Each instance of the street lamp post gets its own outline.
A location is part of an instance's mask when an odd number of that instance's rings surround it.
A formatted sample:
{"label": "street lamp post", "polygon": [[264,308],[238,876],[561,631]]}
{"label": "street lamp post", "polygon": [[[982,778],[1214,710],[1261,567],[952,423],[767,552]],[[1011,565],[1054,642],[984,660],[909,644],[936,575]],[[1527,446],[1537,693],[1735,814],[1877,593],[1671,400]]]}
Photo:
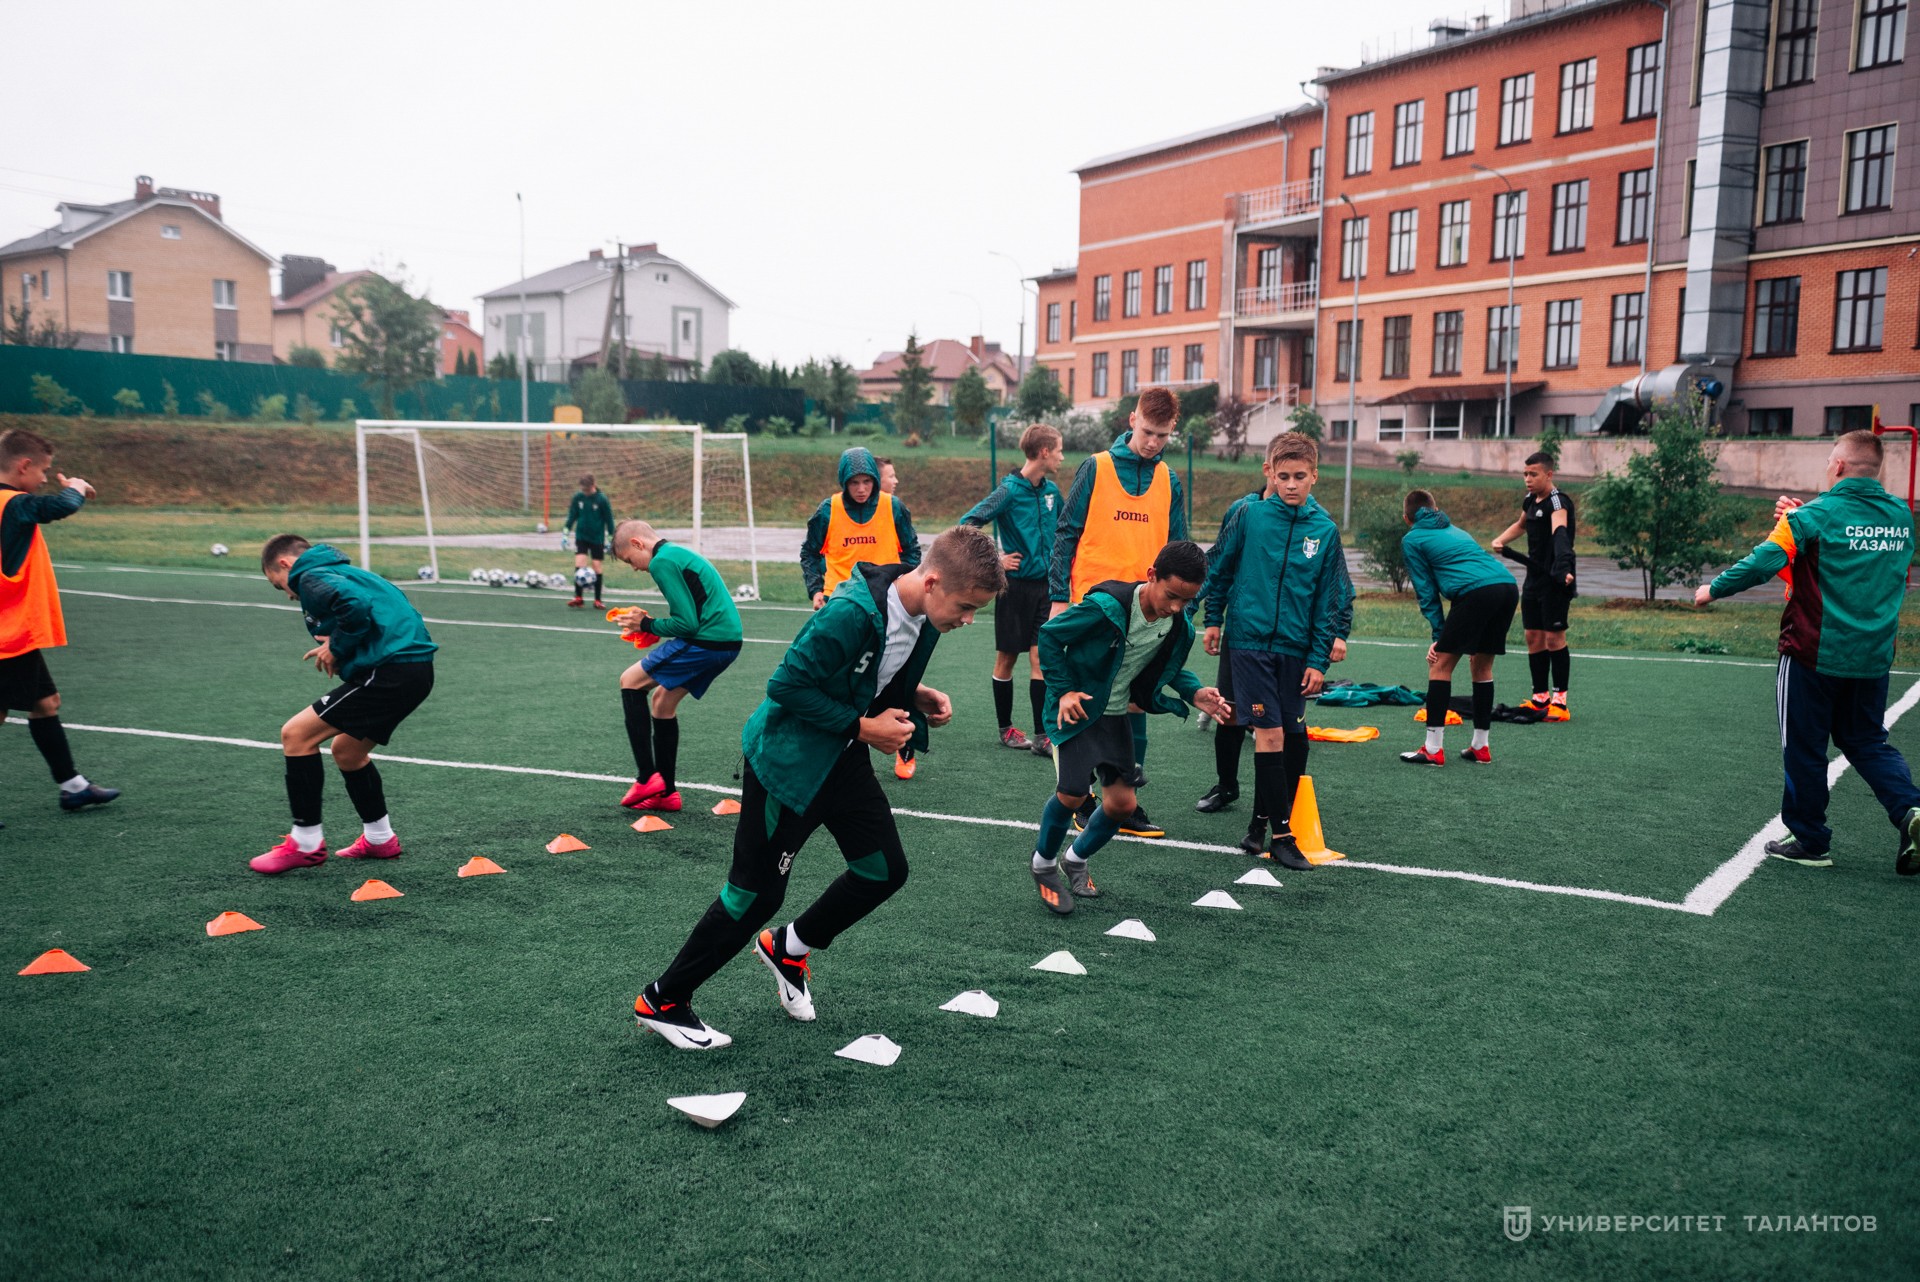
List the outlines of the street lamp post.
{"label": "street lamp post", "polygon": [[1502,351],[1504,386],[1501,418],[1499,435],[1504,438],[1512,435],[1511,424],[1512,372],[1516,353],[1517,341],[1515,333],[1514,300],[1515,247],[1513,235],[1513,186],[1503,173],[1490,167],[1475,163],[1470,168],[1492,175],[1502,181],[1509,198],[1506,214],[1506,236],[1507,259],[1509,266],[1505,323],[1502,330]]}
{"label": "street lamp post", "polygon": [[[521,193],[516,192],[516,202],[519,214],[520,302],[518,349],[521,379],[521,405],[523,425],[529,422],[528,341],[524,201]],[[523,472],[523,510],[530,510],[530,440],[528,430],[523,426],[521,441]]]}
{"label": "street lamp post", "polygon": [[[986,251],[992,256],[1001,258],[1014,266],[1021,286],[1021,314],[1019,320],[1016,359],[1017,376],[1023,380],[1026,373],[1026,356],[1024,338],[1024,325],[1026,298],[1029,286],[1027,277],[1017,261],[1011,256],[1000,251]],[[1036,287],[1032,292],[1037,301],[1038,292]]]}
{"label": "street lamp post", "polygon": [[[1343,230],[1342,263],[1352,272],[1353,290],[1348,353],[1349,411],[1345,443],[1342,522],[1342,530],[1351,530],[1354,439],[1357,433],[1357,388],[1360,360],[1359,300],[1361,276],[1365,261],[1346,262],[1346,238]],[[1340,193],[1337,198],[1348,207],[1350,218],[1358,219],[1357,209],[1346,193]]]}

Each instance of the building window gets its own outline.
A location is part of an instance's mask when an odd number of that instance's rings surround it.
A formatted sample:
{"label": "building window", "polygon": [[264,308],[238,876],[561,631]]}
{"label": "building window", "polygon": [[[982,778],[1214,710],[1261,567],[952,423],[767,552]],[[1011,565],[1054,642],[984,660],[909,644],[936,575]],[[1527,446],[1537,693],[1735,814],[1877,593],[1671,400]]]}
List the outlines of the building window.
{"label": "building window", "polygon": [[1397,168],[1419,163],[1422,158],[1422,137],[1424,121],[1424,99],[1397,105],[1394,110],[1393,166]]}
{"label": "building window", "polygon": [[1609,363],[1614,364],[1629,364],[1639,361],[1644,337],[1645,311],[1645,294],[1640,292],[1612,295]]}
{"label": "building window", "polygon": [[1068,339],[1071,340],[1077,336],[1077,326],[1078,306],[1077,299],[1071,299],[1068,305]]}
{"label": "building window", "polygon": [[1477,86],[1447,93],[1444,153],[1448,157],[1470,153],[1474,150],[1477,118]]}
{"label": "building window", "polygon": [[1349,116],[1347,120],[1346,153],[1346,176],[1353,176],[1370,172],[1372,167],[1373,113],[1367,112]]}
{"label": "building window", "polygon": [[1887,276],[1886,267],[1841,271],[1837,276],[1834,351],[1839,352],[1881,350]]}
{"label": "building window", "polygon": [[683,317],[680,324],[681,334],[681,341],[690,343],[693,339],[694,322],[691,317]]}
{"label": "building window", "polygon": [[1596,58],[1588,59],[1561,65],[1558,125],[1557,132],[1562,134],[1592,129],[1594,116],[1594,89]]}
{"label": "building window", "polygon": [[218,309],[235,309],[237,305],[236,297],[237,295],[236,282],[232,280],[221,280],[217,279],[212,282],[213,286],[213,306]]}
{"label": "building window", "polygon": [[1255,262],[1255,279],[1259,298],[1266,302],[1276,301],[1279,297],[1281,281],[1281,255],[1277,246],[1257,250]]}
{"label": "building window", "polygon": [[161,227],[161,234],[163,239],[176,240],[181,239],[181,229],[179,225],[168,224]]}
{"label": "building window", "polygon": [[1389,217],[1389,255],[1388,270],[1390,274],[1408,272],[1415,268],[1417,260],[1417,210],[1409,209],[1392,212]]}
{"label": "building window", "polygon": [[1525,255],[1527,199],[1526,190],[1515,192],[1501,192],[1494,195],[1493,220],[1494,240],[1493,261],[1499,261]]}
{"label": "building window", "polygon": [[1517,304],[1510,309],[1504,306],[1489,307],[1487,315],[1487,370],[1491,372],[1517,367],[1518,338],[1522,309],[1521,305]]}
{"label": "building window", "polygon": [[1808,145],[1805,140],[1766,147],[1763,154],[1763,189],[1761,225],[1797,222],[1803,219]]}
{"label": "building window", "polygon": [[1329,420],[1328,425],[1329,433],[1328,440],[1333,441],[1342,441],[1349,438],[1351,425],[1350,420]]}
{"label": "building window", "polygon": [[1439,265],[1443,267],[1464,265],[1468,261],[1470,238],[1470,218],[1471,202],[1467,200],[1442,203],[1440,210],[1440,232]]}
{"label": "building window", "polygon": [[1204,344],[1189,344],[1184,347],[1183,380],[1192,383],[1204,381]]}
{"label": "building window", "polygon": [[335,325],[330,328],[329,337],[329,344],[335,348],[342,348],[345,344],[345,334],[342,327]]}
{"label": "building window", "polygon": [[1693,157],[1685,161],[1682,200],[1682,227],[1690,232],[1692,228],[1692,217],[1695,183],[1696,161]]}
{"label": "building window", "polygon": [[1848,132],[1847,137],[1847,177],[1844,209],[1847,214],[1891,208],[1893,193],[1893,168],[1897,137],[1897,125],[1889,124]]}
{"label": "building window", "polygon": [[1171,371],[1170,346],[1154,347],[1151,352],[1151,380],[1158,385],[1171,381]]}
{"label": "building window", "polygon": [[1256,339],[1254,345],[1254,390],[1259,391],[1269,391],[1275,388],[1277,383],[1277,339],[1270,336]]}
{"label": "building window", "polygon": [[1576,428],[1575,416],[1570,414],[1546,414],[1541,417],[1542,432],[1550,431],[1562,437],[1573,435]]}
{"label": "building window", "polygon": [[131,301],[133,297],[132,275],[131,271],[109,271],[107,297],[113,301]]}
{"label": "building window", "polygon": [[1550,251],[1556,253],[1584,250],[1586,243],[1589,180],[1581,179],[1572,182],[1556,184],[1552,192],[1553,209]]}
{"label": "building window", "polygon": [[1075,399],[1075,389],[1077,370],[1070,365],[1067,371],[1067,395],[1070,405]]}
{"label": "building window", "polygon": [[[1356,357],[1356,338],[1363,343],[1364,331],[1364,321],[1356,322],[1348,320],[1336,321],[1336,342],[1334,382],[1348,382],[1352,380]],[[1356,323],[1360,329],[1356,335]]]}
{"label": "building window", "polygon": [[1762,280],[1755,282],[1755,304],[1753,350],[1754,356],[1779,356],[1796,354],[1801,279],[1797,276]]}
{"label": "building window", "polygon": [[1826,406],[1825,415],[1824,435],[1836,436],[1853,431],[1871,431],[1874,407],[1870,405]]}
{"label": "building window", "polygon": [[1206,306],[1207,281],[1207,260],[1190,260],[1187,265],[1186,280],[1186,310],[1200,310]]}
{"label": "building window", "polygon": [[1050,343],[1057,343],[1061,341],[1061,311],[1060,304],[1056,302],[1047,305],[1046,314],[1046,341]]}
{"label": "building window", "polygon": [[39,273],[39,279],[41,290],[41,296],[43,300],[50,298],[51,292],[51,270],[44,270]]}
{"label": "building window", "polygon": [[1111,275],[1102,275],[1094,277],[1093,318],[1095,323],[1107,322],[1110,318],[1111,294]]}
{"label": "building window", "polygon": [[1340,279],[1347,280],[1365,277],[1368,234],[1368,218],[1343,219],[1341,226],[1342,250]]}
{"label": "building window", "polygon": [[231,341],[221,340],[215,342],[215,359],[221,361],[233,361],[237,359],[237,344]]}
{"label": "building window", "polygon": [[1620,175],[1617,217],[1617,243],[1624,244],[1645,242],[1650,235],[1652,176],[1651,168],[1624,172]]}
{"label": "building window", "polygon": [[1308,178],[1311,200],[1318,204],[1322,194],[1323,158],[1322,148],[1314,147],[1309,150],[1309,169]]}
{"label": "building window", "polygon": [[1140,315],[1141,301],[1141,273],[1138,269],[1125,272],[1123,278],[1123,318],[1132,318]]}
{"label": "building window", "polygon": [[1772,70],[1772,88],[1782,88],[1812,81],[1815,73],[1814,61],[1818,23],[1819,0],[1778,0]]}
{"label": "building window", "polygon": [[1504,146],[1531,141],[1533,121],[1534,73],[1503,79],[1501,87],[1501,112],[1499,145]]}
{"label": "building window", "polygon": [[1748,435],[1787,437],[1793,434],[1793,410],[1789,407],[1779,408],[1757,408],[1749,411],[1748,422]]}
{"label": "building window", "polygon": [[1129,349],[1121,353],[1121,392],[1122,396],[1136,394],[1139,390],[1138,375],[1138,349]]}
{"label": "building window", "polygon": [[1861,0],[1859,15],[1855,68],[1863,69],[1896,63],[1903,61],[1907,0]]}
{"label": "building window", "polygon": [[1657,42],[1633,47],[1628,49],[1625,120],[1632,121],[1651,117],[1658,113],[1658,100],[1660,47]]}
{"label": "building window", "polygon": [[1676,319],[1674,327],[1674,350],[1673,359],[1677,362],[1684,359],[1683,355],[1685,339],[1685,323],[1687,290],[1683,287],[1677,291],[1677,301],[1674,315]]}
{"label": "building window", "polygon": [[1297,354],[1304,385],[1310,389],[1313,385],[1315,377],[1315,336],[1310,331],[1300,336]]}
{"label": "building window", "polygon": [[1437,376],[1458,375],[1461,371],[1464,324],[1464,313],[1460,311],[1443,311],[1434,313],[1434,332],[1432,373]]}
{"label": "building window", "polygon": [[1382,334],[1383,348],[1382,377],[1389,379],[1403,379],[1410,375],[1411,316],[1387,316],[1383,320]]}
{"label": "building window", "polygon": [[133,354],[133,335],[114,334],[109,336],[109,350],[114,353],[121,354]]}
{"label": "building window", "polygon": [[1578,365],[1580,342],[1582,299],[1547,302],[1545,367],[1551,369],[1574,368]]}
{"label": "building window", "polygon": [[1400,441],[1404,439],[1404,418],[1384,418],[1377,419],[1377,439],[1384,441]]}
{"label": "building window", "polygon": [[1104,398],[1108,392],[1109,370],[1109,353],[1102,352],[1092,355],[1091,374],[1091,395],[1096,398]]}
{"label": "building window", "polygon": [[1157,315],[1170,313],[1173,309],[1173,266],[1163,265],[1155,268],[1153,312]]}

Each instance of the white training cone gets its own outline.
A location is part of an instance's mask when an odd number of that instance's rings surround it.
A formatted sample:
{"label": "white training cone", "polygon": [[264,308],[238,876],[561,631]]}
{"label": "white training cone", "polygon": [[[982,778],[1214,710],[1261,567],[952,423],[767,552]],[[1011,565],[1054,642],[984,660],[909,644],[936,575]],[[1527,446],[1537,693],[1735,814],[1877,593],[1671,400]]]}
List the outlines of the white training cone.
{"label": "white training cone", "polygon": [[996,1018],[1001,1004],[982,990],[969,990],[959,994],[939,1009],[944,1011],[967,1014],[985,1018]]}
{"label": "white training cone", "polygon": [[709,1129],[717,1127],[736,1113],[746,1098],[746,1092],[732,1092],[718,1095],[704,1095],[670,1098],[667,1102],[669,1106],[681,1112],[703,1127]]}
{"label": "white training cone", "polygon": [[1049,955],[1033,965],[1031,969],[1071,975],[1084,975],[1088,972],[1069,951],[1061,950]]}
{"label": "white training cone", "polygon": [[1227,892],[1219,890],[1209,892],[1193,902],[1192,906],[1208,908],[1215,908],[1239,910],[1243,907]]}
{"label": "white training cone", "polygon": [[1157,941],[1155,934],[1138,919],[1125,919],[1106,931],[1105,935],[1151,942]]}
{"label": "white training cone", "polygon": [[874,1034],[862,1036],[836,1052],[836,1056],[884,1067],[892,1065],[900,1056],[902,1048],[883,1035]]}
{"label": "white training cone", "polygon": [[1279,887],[1283,885],[1268,868],[1261,867],[1251,869],[1236,880],[1235,884],[1271,887]]}

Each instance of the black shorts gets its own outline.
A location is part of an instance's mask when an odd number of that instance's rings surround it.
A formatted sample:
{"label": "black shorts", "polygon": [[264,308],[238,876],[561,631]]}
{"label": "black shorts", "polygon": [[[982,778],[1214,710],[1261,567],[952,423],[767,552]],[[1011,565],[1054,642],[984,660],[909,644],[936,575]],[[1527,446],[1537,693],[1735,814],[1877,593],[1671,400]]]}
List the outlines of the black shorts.
{"label": "black shorts", "polygon": [[312,705],[312,709],[327,725],[348,736],[386,745],[399,725],[429,696],[434,684],[433,662],[427,661],[385,664],[340,685]]}
{"label": "black shorts", "polygon": [[1502,655],[1506,653],[1506,640],[1519,600],[1519,587],[1509,582],[1482,586],[1464,593],[1453,601],[1445,617],[1440,636],[1433,646],[1438,652],[1453,655]]}
{"label": "black shorts", "polygon": [[1135,775],[1135,745],[1130,719],[1127,715],[1106,715],[1098,718],[1064,741],[1055,740],[1057,790],[1070,796],[1086,795],[1091,779],[1097,776],[1102,786],[1132,780]]}
{"label": "black shorts", "polygon": [[1003,654],[1018,654],[1027,652],[1037,645],[1038,630],[1048,617],[1050,609],[1050,592],[1046,579],[1010,579],[995,605],[995,650]]}
{"label": "black shorts", "polygon": [[1223,700],[1230,704],[1234,702],[1233,692],[1234,688],[1232,676],[1232,650],[1223,644],[1218,659],[1217,687]]}
{"label": "black shorts", "polygon": [[1555,584],[1544,576],[1529,575],[1521,591],[1520,610],[1524,629],[1538,631],[1563,632],[1568,629],[1570,603],[1576,593],[1572,587],[1563,583]]}
{"label": "black shorts", "polygon": [[42,701],[58,693],[40,648],[0,661],[0,710],[32,711]]}
{"label": "black shorts", "polygon": [[1236,698],[1233,702],[1236,725],[1262,728],[1280,728],[1287,732],[1304,734],[1306,730],[1306,697],[1301,690],[1306,668],[1305,659],[1261,651],[1234,650],[1231,661]]}
{"label": "black shorts", "polygon": [[605,557],[605,545],[601,543],[582,540],[576,540],[575,547],[575,555],[584,555],[593,560],[603,561]]}

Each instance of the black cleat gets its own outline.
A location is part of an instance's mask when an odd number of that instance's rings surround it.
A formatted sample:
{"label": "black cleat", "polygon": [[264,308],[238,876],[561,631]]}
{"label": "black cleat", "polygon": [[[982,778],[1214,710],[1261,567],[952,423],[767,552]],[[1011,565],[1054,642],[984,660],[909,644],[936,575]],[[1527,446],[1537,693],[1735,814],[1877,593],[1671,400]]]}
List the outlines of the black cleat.
{"label": "black cleat", "polygon": [[1201,813],[1217,813],[1224,810],[1238,799],[1239,791],[1237,787],[1229,787],[1217,783],[1195,803],[1194,809]]}
{"label": "black cleat", "polygon": [[1275,862],[1282,866],[1295,871],[1311,871],[1315,867],[1300,851],[1294,837],[1289,833],[1276,834],[1273,840],[1269,857]]}
{"label": "black cleat", "polygon": [[1904,877],[1920,874],[1920,807],[1908,810],[1901,828],[1901,840],[1896,859],[1896,872]]}
{"label": "black cleat", "polygon": [[1267,844],[1266,835],[1266,826],[1264,822],[1256,820],[1250,827],[1239,843],[1239,848],[1250,857],[1261,858],[1266,857]]}
{"label": "black cleat", "polygon": [[59,797],[60,809],[67,811],[74,811],[95,805],[101,805],[111,802],[121,795],[118,789],[106,788],[90,783],[86,788],[77,792],[61,791]]}
{"label": "black cleat", "polygon": [[698,1051],[718,1049],[730,1045],[732,1038],[705,1024],[685,1002],[669,1002],[662,997],[655,986],[650,984],[636,1000],[634,1009],[636,1022],[660,1035],[677,1049]]}
{"label": "black cleat", "polygon": [[1766,842],[1764,849],[1767,855],[1807,867],[1830,867],[1834,862],[1827,852],[1814,852],[1802,844],[1796,836],[1789,835],[1783,840]]}
{"label": "black cleat", "polygon": [[1131,816],[1119,824],[1118,832],[1122,835],[1145,838],[1160,838],[1166,835],[1162,827],[1152,822],[1143,808],[1137,805]]}
{"label": "black cleat", "polygon": [[1099,804],[1096,797],[1089,795],[1076,810],[1072,821],[1074,831],[1079,832],[1085,830]]}

